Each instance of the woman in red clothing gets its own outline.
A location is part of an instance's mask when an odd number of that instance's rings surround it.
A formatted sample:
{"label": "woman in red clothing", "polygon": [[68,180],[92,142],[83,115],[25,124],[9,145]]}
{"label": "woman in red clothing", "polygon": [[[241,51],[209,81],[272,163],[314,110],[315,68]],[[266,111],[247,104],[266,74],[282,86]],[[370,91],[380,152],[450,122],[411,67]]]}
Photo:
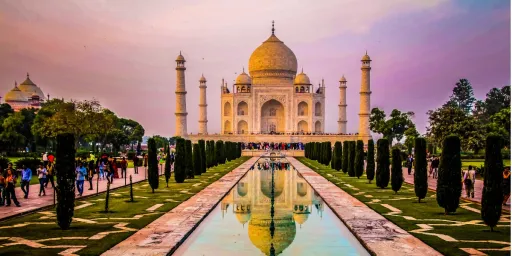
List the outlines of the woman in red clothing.
{"label": "woman in red clothing", "polygon": [[118,167],[118,165],[115,158],[112,161],[113,177],[117,179],[119,178]]}

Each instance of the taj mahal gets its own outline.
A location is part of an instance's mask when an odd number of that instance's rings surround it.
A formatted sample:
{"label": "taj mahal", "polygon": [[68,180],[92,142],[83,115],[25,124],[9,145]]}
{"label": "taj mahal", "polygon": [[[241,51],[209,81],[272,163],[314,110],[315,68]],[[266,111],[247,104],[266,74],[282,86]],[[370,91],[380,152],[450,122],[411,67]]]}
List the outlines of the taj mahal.
{"label": "taj mahal", "polygon": [[236,78],[235,82],[230,86],[222,79],[220,88],[221,92],[221,134],[208,134],[206,79],[203,74],[199,81],[200,94],[199,99],[199,134],[187,134],[186,85],[185,81],[186,61],[181,52],[176,60],[176,109],[175,113],[176,121],[176,130],[175,135],[189,139],[195,142],[201,139],[246,142],[281,142],[285,143],[319,141],[339,141],[360,139],[366,141],[371,138],[369,126],[370,108],[370,81],[371,59],[367,53],[361,58],[361,68],[362,72],[360,90],[359,131],[355,134],[347,134],[346,96],[347,80],[343,75],[339,82],[338,127],[337,133],[329,133],[325,132],[326,109],[325,95],[326,91],[324,81],[315,88],[302,69],[299,74],[297,59],[293,51],[276,36],[273,21],[270,37],[254,50],[249,59],[248,74],[244,70]]}

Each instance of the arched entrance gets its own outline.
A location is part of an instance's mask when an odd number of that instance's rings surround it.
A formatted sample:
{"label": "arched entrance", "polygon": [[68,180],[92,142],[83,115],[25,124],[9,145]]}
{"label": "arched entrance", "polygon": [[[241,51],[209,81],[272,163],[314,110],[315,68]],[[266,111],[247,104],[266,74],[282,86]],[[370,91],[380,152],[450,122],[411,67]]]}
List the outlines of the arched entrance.
{"label": "arched entrance", "polygon": [[225,102],[224,107],[224,116],[231,116],[231,104],[229,102]]}
{"label": "arched entrance", "polygon": [[315,124],[315,133],[320,133],[322,132],[321,123],[320,121],[316,121]]}
{"label": "arched entrance", "polygon": [[298,104],[298,116],[307,116],[308,114],[308,104],[305,102],[303,101]]}
{"label": "arched entrance", "polygon": [[245,102],[243,101],[239,103],[237,109],[237,115],[242,115],[240,116],[247,115],[248,115],[248,104]]}
{"label": "arched entrance", "polygon": [[308,132],[308,126],[306,121],[303,120],[299,122],[297,127],[297,131],[300,132],[304,132],[302,133]]}
{"label": "arched entrance", "polygon": [[224,133],[227,134],[232,132],[231,129],[231,122],[228,120],[226,120],[224,124]]}
{"label": "arched entrance", "polygon": [[285,132],[285,123],[284,106],[279,101],[272,99],[263,104],[261,111],[261,125],[260,129],[262,133],[281,132]]}
{"label": "arched entrance", "polygon": [[248,133],[248,125],[246,121],[242,120],[238,122],[238,124],[237,128],[238,134],[244,134]]}

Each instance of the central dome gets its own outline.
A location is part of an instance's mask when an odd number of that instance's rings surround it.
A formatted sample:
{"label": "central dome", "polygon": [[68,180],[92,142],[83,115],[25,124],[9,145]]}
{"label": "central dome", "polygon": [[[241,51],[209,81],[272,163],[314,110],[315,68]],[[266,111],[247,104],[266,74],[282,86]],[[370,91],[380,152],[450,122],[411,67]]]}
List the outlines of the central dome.
{"label": "central dome", "polygon": [[249,75],[254,78],[267,77],[272,77],[293,79],[297,72],[297,58],[290,48],[288,47],[273,34],[257,48],[252,54],[249,60]]}

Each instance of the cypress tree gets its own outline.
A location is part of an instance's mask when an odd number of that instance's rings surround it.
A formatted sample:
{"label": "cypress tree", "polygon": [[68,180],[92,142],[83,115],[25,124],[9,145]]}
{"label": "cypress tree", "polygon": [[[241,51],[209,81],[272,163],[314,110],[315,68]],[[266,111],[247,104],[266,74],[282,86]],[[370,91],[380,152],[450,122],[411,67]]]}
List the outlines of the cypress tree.
{"label": "cypress tree", "polygon": [[459,137],[455,135],[451,135],[446,137],[443,143],[443,148],[441,155],[436,193],[437,193],[437,201],[439,206],[445,209],[445,214],[455,212],[459,205],[459,200],[462,191],[461,174],[461,167],[460,148],[461,146]]}
{"label": "cypress tree", "polygon": [[130,202],[134,202],[133,193],[132,179],[132,175],[130,175]]}
{"label": "cypress tree", "polygon": [[376,181],[376,185],[381,188],[385,188],[388,186],[390,178],[390,169],[389,171],[390,160],[389,143],[387,139],[379,139],[377,142],[377,158]]}
{"label": "cypress tree", "polygon": [[150,138],[148,141],[148,181],[152,189],[153,194],[154,190],[158,188],[159,184],[158,166],[157,153],[156,143],[154,139]]}
{"label": "cypress tree", "polygon": [[201,172],[204,173],[205,173],[207,169],[207,165],[206,163],[207,161],[206,156],[205,141],[203,140],[199,140],[200,155],[201,161]]}
{"label": "cypress tree", "polygon": [[57,199],[57,209],[56,207],[57,223],[62,230],[66,230],[70,227],[74,213],[75,201],[75,180],[76,176],[75,171],[75,140],[73,134],[63,134],[57,136],[56,155],[55,173],[57,185],[55,188]]}
{"label": "cypress tree", "polygon": [[355,162],[355,176],[359,179],[362,175],[364,171],[364,144],[362,140],[358,140],[356,145]]}
{"label": "cypress tree", "polygon": [[224,141],[220,140],[216,142],[215,147],[217,159],[217,163],[219,164],[223,164],[225,163],[225,159],[223,146],[223,142]]}
{"label": "cypress tree", "polygon": [[348,147],[349,142],[348,141],[344,141],[343,143],[342,152],[342,166],[341,168],[344,173],[347,173],[348,171],[348,159],[349,145]]}
{"label": "cypress tree", "polygon": [[415,157],[414,161],[415,165],[414,176],[414,181],[415,193],[418,198],[418,202],[425,198],[428,190],[427,170],[426,149],[427,143],[425,139],[419,137],[415,139],[414,157]]}
{"label": "cypress tree", "polygon": [[355,169],[355,141],[350,141],[348,145],[349,145],[348,162],[348,174],[350,177],[354,177],[356,176]]}
{"label": "cypress tree", "polygon": [[201,175],[202,172],[201,167],[201,154],[200,147],[198,143],[195,143],[193,146],[193,154],[194,170],[194,174],[197,175]]}
{"label": "cypress tree", "polygon": [[186,168],[185,164],[186,158],[186,153],[185,140],[182,138],[177,138],[176,141],[175,163],[174,165],[175,181],[178,183],[183,183],[186,177]]}
{"label": "cypress tree", "polygon": [[329,140],[326,144],[327,144],[328,157],[327,164],[329,164],[331,162],[332,158],[332,144]]}
{"label": "cypress tree", "polygon": [[367,159],[366,173],[369,185],[371,182],[375,177],[375,160],[374,143],[373,139],[369,139],[371,140],[368,140]]}
{"label": "cypress tree", "polygon": [[334,163],[333,167],[336,171],[340,171],[341,170],[342,162],[342,145],[340,141],[336,141],[334,147],[334,154],[332,162]]}
{"label": "cypress tree", "polygon": [[218,165],[217,150],[216,144],[215,141],[212,140],[210,141],[211,145],[211,152],[212,166],[216,166]]}
{"label": "cypress tree", "polygon": [[192,144],[190,140],[186,140],[185,142],[186,158],[186,175],[188,179],[193,179],[194,177],[194,166],[192,148]]}
{"label": "cypress tree", "polygon": [[335,169],[335,150],[332,150],[331,159],[332,159],[330,163],[330,165],[331,169]]}
{"label": "cypress tree", "polygon": [[503,188],[502,184],[503,180],[502,172],[503,168],[503,161],[501,151],[503,144],[500,136],[492,134],[487,137],[486,141],[484,181],[484,187],[482,192],[481,211],[482,220],[492,229],[490,230],[494,232],[494,228],[498,223],[501,216],[503,199]]}
{"label": "cypress tree", "polygon": [[166,155],[165,168],[164,166],[165,173],[164,171],[166,181],[166,185],[168,188],[168,184],[171,174],[171,161],[170,152],[170,148],[167,144],[166,149]]}
{"label": "cypress tree", "polygon": [[211,151],[210,148],[211,144],[210,141],[205,141],[206,147],[205,151],[206,153],[206,167],[208,168],[212,167],[211,155]]}
{"label": "cypress tree", "polygon": [[395,191],[395,194],[399,191],[403,183],[404,177],[403,179],[402,162],[401,153],[400,149],[396,148],[395,147],[392,151],[392,159],[391,176],[391,180],[392,190]]}

